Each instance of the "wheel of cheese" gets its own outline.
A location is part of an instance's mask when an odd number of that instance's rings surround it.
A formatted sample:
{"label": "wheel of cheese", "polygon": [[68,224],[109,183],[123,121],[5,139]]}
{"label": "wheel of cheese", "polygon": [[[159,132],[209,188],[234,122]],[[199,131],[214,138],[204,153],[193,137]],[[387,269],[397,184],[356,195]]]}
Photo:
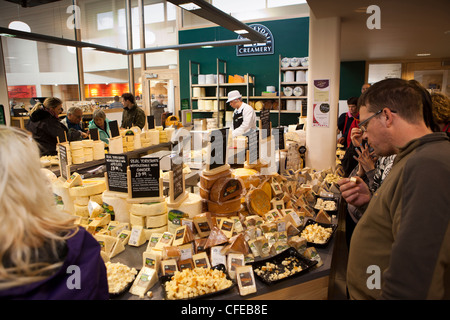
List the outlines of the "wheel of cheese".
{"label": "wheel of cheese", "polygon": [[220,203],[211,201],[207,201],[208,211],[212,213],[213,214],[227,214],[236,212],[240,210],[241,206],[241,200],[242,199],[239,198],[235,199]]}
{"label": "wheel of cheese", "polygon": [[155,216],[150,216],[146,217],[146,227],[149,228],[158,228],[162,226],[167,225],[168,221],[168,216],[166,213],[161,215]]}
{"label": "wheel of cheese", "polygon": [[143,229],[146,239],[149,240],[152,234],[155,233],[163,233],[167,231],[168,231],[168,225],[166,225],[156,228],[145,228]]}
{"label": "wheel of cheese", "polygon": [[235,178],[220,178],[216,180],[211,189],[209,195],[209,200],[215,202],[219,202],[219,203],[231,200],[236,198],[240,198],[243,191],[243,187],[242,183],[239,179]]}
{"label": "wheel of cheese", "polygon": [[78,216],[85,217],[89,217],[89,213],[88,206],[86,205],[80,205],[74,204],[74,214]]}
{"label": "wheel of cheese", "polygon": [[73,141],[71,142],[70,143],[70,147],[72,152],[77,149],[82,149],[83,147],[83,142],[81,141]]}
{"label": "wheel of cheese", "polygon": [[70,188],[69,191],[70,195],[74,197],[86,197],[104,192],[106,189],[106,184],[104,180],[83,180],[83,185]]}
{"label": "wheel of cheese", "polygon": [[252,186],[258,186],[260,182],[260,178],[258,176],[258,171],[254,170],[255,169],[241,168],[237,168],[239,169],[234,169],[232,172],[232,177],[236,178],[240,178],[243,182],[245,188],[248,189]]}
{"label": "wheel of cheese", "polygon": [[167,212],[167,206],[165,200],[164,202],[142,203],[136,204],[132,204],[130,209],[130,213],[141,216],[153,216],[160,215]]}
{"label": "wheel of cheese", "polygon": [[122,197],[112,194],[106,190],[102,195],[103,206],[108,206],[113,212],[114,210],[115,220],[120,222],[129,223],[130,221],[129,213],[131,205],[127,200],[127,196],[126,194]]}
{"label": "wheel of cheese", "polygon": [[249,210],[251,214],[258,214],[258,215],[263,217],[267,212],[271,210],[271,204],[270,199],[266,193],[261,189],[257,188],[252,190],[247,193],[247,207]]}
{"label": "wheel of cheese", "polygon": [[227,177],[231,177],[232,175],[232,171],[230,170],[226,170],[219,173],[212,175],[205,175],[203,172],[199,174],[200,178],[200,186],[206,190],[210,190],[213,185],[217,179]]}
{"label": "wheel of cheese", "polygon": [[74,204],[78,205],[79,206],[87,206],[90,198],[87,196],[85,197],[75,197]]}
{"label": "wheel of cheese", "polygon": [[84,148],[93,148],[94,144],[94,140],[90,139],[85,139],[87,140],[82,140],[82,144]]}

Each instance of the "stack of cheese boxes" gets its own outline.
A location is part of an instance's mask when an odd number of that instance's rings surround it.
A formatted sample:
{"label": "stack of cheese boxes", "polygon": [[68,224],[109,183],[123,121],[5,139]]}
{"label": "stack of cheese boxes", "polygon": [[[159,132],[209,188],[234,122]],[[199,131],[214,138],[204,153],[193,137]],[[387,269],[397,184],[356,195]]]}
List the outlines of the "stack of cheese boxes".
{"label": "stack of cheese boxes", "polygon": [[85,139],[87,140],[75,141],[70,142],[70,149],[67,150],[68,164],[80,164],[91,161],[95,160],[99,160],[104,158],[104,142],[100,140],[96,141],[89,139]]}

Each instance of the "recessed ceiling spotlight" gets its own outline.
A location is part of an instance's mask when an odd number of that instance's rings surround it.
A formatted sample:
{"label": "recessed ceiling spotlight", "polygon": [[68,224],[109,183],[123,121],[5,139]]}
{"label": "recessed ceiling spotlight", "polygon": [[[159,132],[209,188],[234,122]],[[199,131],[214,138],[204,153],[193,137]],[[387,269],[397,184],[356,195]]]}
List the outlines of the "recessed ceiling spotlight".
{"label": "recessed ceiling spotlight", "polygon": [[190,11],[194,10],[201,9],[201,7],[192,2],[188,2],[190,3],[180,4],[179,6],[184,9]]}

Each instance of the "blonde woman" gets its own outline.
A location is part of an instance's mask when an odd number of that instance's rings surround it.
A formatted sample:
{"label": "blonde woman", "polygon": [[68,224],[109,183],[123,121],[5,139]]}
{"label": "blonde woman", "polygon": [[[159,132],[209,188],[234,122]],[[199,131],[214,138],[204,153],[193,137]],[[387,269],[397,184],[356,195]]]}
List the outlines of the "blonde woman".
{"label": "blonde woman", "polygon": [[26,132],[16,128],[0,126],[0,278],[0,300],[9,299],[36,299],[40,300],[57,299],[108,299],[108,288],[105,265],[100,255],[100,245],[84,228],[75,227],[72,216],[58,210],[55,205],[52,192],[47,179],[40,169],[39,152],[37,145]]}

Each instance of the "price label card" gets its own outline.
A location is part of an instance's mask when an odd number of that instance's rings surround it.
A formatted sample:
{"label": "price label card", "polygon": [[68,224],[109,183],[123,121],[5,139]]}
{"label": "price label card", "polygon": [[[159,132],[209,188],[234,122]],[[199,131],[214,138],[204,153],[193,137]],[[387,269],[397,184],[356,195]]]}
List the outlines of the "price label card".
{"label": "price label card", "polygon": [[117,154],[105,154],[105,159],[108,181],[107,181],[110,191],[120,192],[127,193],[128,191],[127,174],[127,170],[128,162],[127,155]]}
{"label": "price label card", "polygon": [[160,166],[158,157],[151,158],[144,158],[130,159],[129,162],[131,189],[131,197],[134,198],[160,197]]}

